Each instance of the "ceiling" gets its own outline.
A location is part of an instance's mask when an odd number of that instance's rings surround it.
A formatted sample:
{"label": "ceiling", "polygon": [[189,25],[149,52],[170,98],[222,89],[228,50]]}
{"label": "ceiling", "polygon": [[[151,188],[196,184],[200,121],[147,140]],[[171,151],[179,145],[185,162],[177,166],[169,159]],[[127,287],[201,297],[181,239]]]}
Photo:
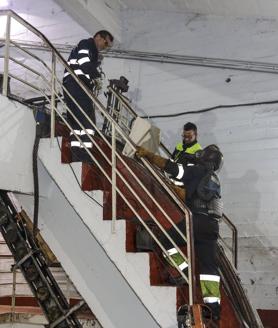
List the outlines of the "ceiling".
{"label": "ceiling", "polygon": [[106,0],[105,2],[119,3],[121,9],[153,10],[157,10],[169,12],[190,13],[195,13],[216,15],[239,16],[278,16],[278,0],[139,0]]}
{"label": "ceiling", "polygon": [[74,43],[86,31],[91,34],[94,31],[104,28],[112,31],[116,39],[121,43],[121,35],[123,22],[120,12],[124,10],[159,11],[185,14],[190,13],[233,16],[274,17],[278,17],[278,0],[35,0],[0,0],[0,9],[12,9],[44,33],[54,42],[63,43]]}

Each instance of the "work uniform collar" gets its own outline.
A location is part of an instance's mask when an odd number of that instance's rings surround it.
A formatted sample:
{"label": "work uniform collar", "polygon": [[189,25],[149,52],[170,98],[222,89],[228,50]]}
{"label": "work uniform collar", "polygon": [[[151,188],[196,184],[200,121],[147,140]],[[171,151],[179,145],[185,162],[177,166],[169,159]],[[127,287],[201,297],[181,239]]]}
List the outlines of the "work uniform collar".
{"label": "work uniform collar", "polygon": [[198,141],[196,140],[188,144],[185,144],[185,142],[183,142],[183,148],[185,151],[188,147],[189,148],[198,143]]}

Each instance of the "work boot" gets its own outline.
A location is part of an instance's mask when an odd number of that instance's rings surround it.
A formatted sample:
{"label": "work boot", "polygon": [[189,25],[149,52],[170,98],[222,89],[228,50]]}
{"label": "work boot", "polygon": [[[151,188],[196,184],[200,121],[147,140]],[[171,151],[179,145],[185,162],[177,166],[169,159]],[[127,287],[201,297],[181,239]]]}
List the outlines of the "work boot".
{"label": "work boot", "polygon": [[185,304],[185,305],[180,306],[177,312],[177,316],[178,328],[185,328],[189,326],[191,319],[188,314],[188,305]]}
{"label": "work boot", "polygon": [[[176,269],[172,267],[168,267],[170,268],[167,268],[168,274],[167,282],[168,282],[172,285],[177,286],[181,286],[186,284],[187,283],[186,281]],[[188,276],[188,270],[187,268],[182,271],[186,276]]]}

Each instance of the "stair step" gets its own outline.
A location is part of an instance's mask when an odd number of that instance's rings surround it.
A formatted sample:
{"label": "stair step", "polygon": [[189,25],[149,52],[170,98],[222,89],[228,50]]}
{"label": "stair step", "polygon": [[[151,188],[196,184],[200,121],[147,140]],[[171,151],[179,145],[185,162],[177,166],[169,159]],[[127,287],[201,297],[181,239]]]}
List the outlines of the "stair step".
{"label": "stair step", "polygon": [[[103,220],[111,220],[112,216],[112,193],[110,183],[98,167],[94,164],[90,164],[82,163],[81,184],[83,190],[90,191],[95,190],[99,190],[103,191]],[[154,291],[159,285],[159,289],[164,288],[173,288],[175,291],[175,308],[188,303],[188,286],[178,287],[170,286],[167,281],[168,273],[163,262],[163,258],[156,253],[152,252],[146,252],[145,256],[149,257],[149,279],[148,283]],[[183,214],[170,198],[142,166],[134,160],[122,156],[124,160],[138,175],[146,187],[169,215],[174,222],[178,222],[183,216]],[[125,219],[126,232],[125,247],[128,256],[136,252],[136,223],[131,221],[136,216],[121,197],[117,194],[117,218]],[[121,162],[117,161],[117,167],[123,176],[135,189],[137,195],[147,203],[148,207],[166,229],[171,226],[166,220],[165,215],[157,208],[152,200],[145,193]],[[149,220],[149,216],[136,198],[124,184],[121,178],[117,177],[117,185],[127,199],[135,208],[142,219]],[[229,327],[222,322],[219,327],[232,328],[240,327],[239,322],[235,315],[231,310],[229,300],[227,301],[227,297],[222,289],[222,310],[223,316],[229,317]],[[71,161],[70,156],[69,141],[63,138],[63,150],[62,159],[64,163]],[[111,170],[107,164],[106,160],[94,149],[93,154],[99,161],[106,173],[111,177]],[[111,153],[107,145],[101,140],[96,141],[110,159]],[[200,290],[197,286],[198,294],[198,302],[202,304],[202,299]],[[113,243],[107,247],[111,250],[115,247],[121,247]]]}

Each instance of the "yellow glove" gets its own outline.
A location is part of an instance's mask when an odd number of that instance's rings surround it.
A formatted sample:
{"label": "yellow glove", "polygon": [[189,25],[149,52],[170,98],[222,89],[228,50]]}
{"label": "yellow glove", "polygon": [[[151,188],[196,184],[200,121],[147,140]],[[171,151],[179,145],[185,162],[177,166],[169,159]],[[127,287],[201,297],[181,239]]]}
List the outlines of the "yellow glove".
{"label": "yellow glove", "polygon": [[152,153],[146,149],[140,146],[138,146],[135,154],[138,158],[148,158],[148,159],[152,157],[154,154]]}
{"label": "yellow glove", "polygon": [[137,149],[136,153],[135,153],[138,158],[147,158],[150,162],[158,167],[163,170],[165,167],[167,160],[162,157],[151,152],[142,147],[138,146]]}
{"label": "yellow glove", "polygon": [[185,201],[186,193],[186,192],[185,188],[177,187],[179,186],[172,185],[172,188],[181,200]]}

